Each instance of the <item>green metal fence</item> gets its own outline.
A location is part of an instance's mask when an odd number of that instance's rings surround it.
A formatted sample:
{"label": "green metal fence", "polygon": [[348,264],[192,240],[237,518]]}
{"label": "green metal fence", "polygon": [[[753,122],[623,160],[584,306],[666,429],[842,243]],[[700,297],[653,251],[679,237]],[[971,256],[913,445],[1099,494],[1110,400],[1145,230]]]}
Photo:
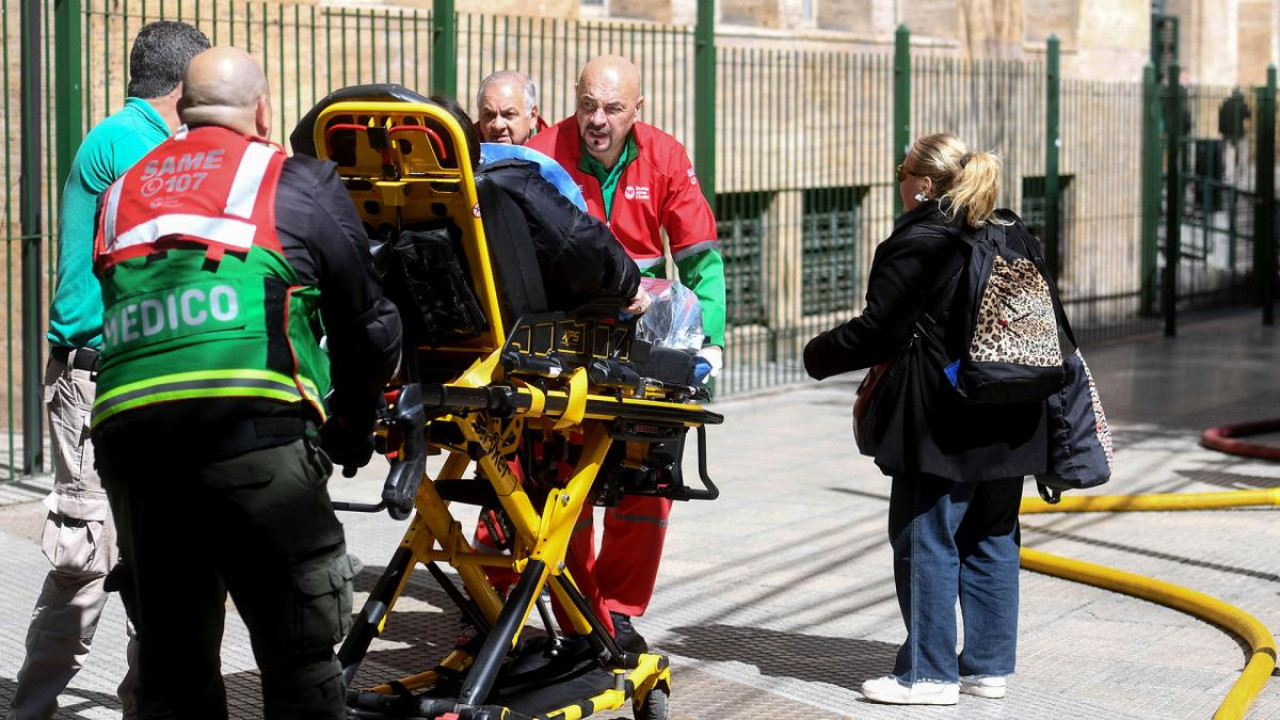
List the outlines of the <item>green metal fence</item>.
{"label": "green metal fence", "polygon": [[757,49],[731,46],[717,49],[717,185],[716,210],[726,267],[729,305],[726,368],[719,390],[730,393],[798,381],[803,374],[799,355],[807,338],[845,318],[861,305],[874,239],[884,234],[892,220],[893,171],[888,152],[888,116],[884,101],[892,96],[891,64],[887,55]]}
{"label": "green metal fence", "polygon": [[1179,185],[1182,226],[1179,263],[1178,296],[1183,307],[1211,307],[1219,304],[1250,301],[1249,288],[1244,282],[1252,277],[1256,174],[1252,169],[1252,157],[1256,156],[1256,135],[1248,132],[1257,116],[1256,93],[1235,93],[1232,87],[1197,86],[1187,88],[1183,99],[1179,161]]}
{"label": "green metal fence", "polygon": [[1157,321],[1140,313],[1143,294],[1142,197],[1143,84],[1063,80],[1061,96],[1062,130],[1060,193],[1061,216],[1059,286],[1073,323],[1087,339],[1157,329]]}
{"label": "green metal fence", "polygon": [[[974,148],[993,151],[1003,159],[1002,203],[1017,210],[1057,255],[1060,287],[1079,336],[1087,340],[1158,329],[1158,319],[1139,312],[1144,289],[1143,258],[1142,150],[1144,97],[1142,83],[1066,80],[1050,85],[1051,63],[1036,61],[975,61],[939,56],[867,55],[828,51],[817,53],[721,48],[718,63],[721,93],[716,151],[721,160],[717,211],[728,272],[730,334],[724,390],[733,393],[802,380],[801,350],[806,339],[862,310],[868,268],[876,245],[890,233],[898,202],[892,167],[908,139],[934,132],[953,132]],[[1056,133],[1050,127],[1051,111],[1056,113]]]}
{"label": "green metal fence", "polygon": [[[299,117],[331,90],[358,83],[392,82],[429,95],[437,89],[433,66],[436,26],[431,9],[370,9],[240,0],[83,0],[86,27],[84,128],[91,126],[121,105],[127,83],[126,65],[130,39],[144,23],[162,19],[181,19],[202,28],[215,44],[236,45],[262,61],[272,87],[277,139],[284,143]],[[479,80],[497,69],[512,68],[528,73],[540,86],[542,115],[552,122],[569,114],[573,106],[573,85],[578,69],[596,54],[613,53],[635,58],[645,80],[646,103],[645,118],[691,144],[693,135],[692,88],[693,28],[469,14],[456,14],[454,21],[456,54],[449,69],[459,100],[470,109]]]}
{"label": "green metal fence", "polygon": [[0,372],[5,380],[0,390],[0,421],[7,430],[0,440],[0,465],[12,477],[39,470],[44,461],[40,356],[43,352],[42,342],[24,342],[25,336],[43,338],[44,300],[47,296],[50,240],[55,195],[50,177],[54,165],[54,95],[44,90],[57,80],[51,76],[55,46],[52,32],[54,4],[0,0],[0,68],[3,72],[4,93],[3,124],[5,143],[3,151],[4,209],[2,272],[4,313],[0,316]]}
{"label": "green metal fence", "polygon": [[[328,91],[355,83],[396,82],[420,91],[451,90],[470,108],[480,78],[503,67],[527,72],[540,84],[542,113],[551,123],[572,112],[575,75],[588,58],[605,52],[629,56],[642,68],[646,120],[674,134],[690,149],[717,215],[727,271],[728,315],[727,365],[718,392],[734,394],[803,380],[801,352],[807,338],[861,311],[867,275],[876,245],[888,235],[900,206],[892,171],[912,137],[938,131],[955,132],[976,149],[992,150],[1004,158],[1003,204],[1018,210],[1047,243],[1078,335],[1096,338],[1157,329],[1164,286],[1175,289],[1175,309],[1257,300],[1255,236],[1262,199],[1255,186],[1259,145],[1251,124],[1225,141],[1217,117],[1231,89],[1192,87],[1185,95],[1190,131],[1179,140],[1178,191],[1165,191],[1169,87],[1149,81],[1101,82],[1060,78],[1055,41],[1047,43],[1042,61],[969,61],[912,49],[907,28],[899,30],[897,47],[878,53],[766,47],[723,35],[712,44],[711,3],[700,0],[699,27],[453,13],[451,0],[435,0],[434,7],[394,9],[237,0],[45,0],[21,5],[39,13],[43,30],[32,40],[43,81],[34,103],[20,103],[17,84],[33,78],[20,61],[22,28],[16,0],[0,0],[5,65],[6,203],[4,369],[7,389],[0,408],[5,418],[10,477],[41,469],[38,365],[51,272],[58,185],[79,136],[124,102],[129,45],[140,26],[155,19],[184,19],[202,28],[215,43],[237,45],[261,59],[272,86],[277,138],[284,142],[299,117]],[[26,137],[38,176],[28,173],[30,193],[20,196],[20,128],[33,122],[37,132]],[[1176,254],[1169,257],[1164,209],[1172,196],[1178,203]],[[23,197],[40,217],[24,237],[18,211]],[[1256,120],[1260,111],[1253,88],[1245,88],[1243,108]]]}

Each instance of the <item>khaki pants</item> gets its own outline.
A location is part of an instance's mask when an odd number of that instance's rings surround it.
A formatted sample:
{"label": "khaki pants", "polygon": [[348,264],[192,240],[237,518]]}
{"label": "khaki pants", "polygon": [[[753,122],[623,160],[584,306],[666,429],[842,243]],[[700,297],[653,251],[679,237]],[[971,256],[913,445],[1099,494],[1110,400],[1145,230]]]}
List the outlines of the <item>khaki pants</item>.
{"label": "khaki pants", "polygon": [[[88,655],[108,595],[102,591],[105,577],[117,561],[116,532],[105,493],[94,469],[93,447],[88,438],[88,425],[96,384],[88,371],[74,369],[51,357],[45,373],[45,401],[49,416],[51,440],[55,461],[55,492],[45,501],[50,510],[42,536],[42,549],[51,564],[34,610],[26,639],[26,655],[7,717],[13,720],[42,719],[52,716],[57,708],[57,698],[78,672]],[[126,719],[134,716],[133,692],[136,643],[130,626],[129,669],[118,688]]]}

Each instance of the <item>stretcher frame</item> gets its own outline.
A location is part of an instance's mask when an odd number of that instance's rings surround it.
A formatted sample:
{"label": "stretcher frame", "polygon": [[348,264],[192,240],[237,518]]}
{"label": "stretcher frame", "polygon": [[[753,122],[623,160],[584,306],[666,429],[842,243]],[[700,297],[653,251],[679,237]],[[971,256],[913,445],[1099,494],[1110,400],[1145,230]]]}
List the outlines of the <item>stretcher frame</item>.
{"label": "stretcher frame", "polygon": [[[632,431],[646,426],[696,429],[703,488],[674,487],[664,491],[675,499],[712,499],[719,493],[705,471],[705,425],[721,423],[722,417],[693,402],[699,389],[658,382],[609,382],[588,367],[588,361],[626,362],[626,325],[550,314],[521,318],[504,317],[462,128],[444,109],[430,103],[343,101],[324,107],[312,128],[318,157],[338,160],[340,173],[364,221],[374,230],[447,216],[461,228],[471,283],[489,326],[477,337],[429,349],[432,357],[457,364],[458,374],[451,382],[411,384],[393,391],[378,433],[393,468],[376,505],[342,504],[349,510],[385,510],[400,520],[413,513],[403,539],[355,620],[338,654],[348,683],[352,682],[374,638],[382,634],[415,568],[425,566],[476,629],[477,636],[448,653],[435,668],[349,692],[348,703],[352,717],[405,717],[474,720],[575,720],[632,703],[637,719],[662,720],[672,687],[668,659],[659,653],[631,654],[619,648],[575,583],[564,562],[570,538],[612,443],[626,442],[629,462],[643,461],[643,440]],[[514,709],[494,699],[504,664],[522,649],[521,635],[535,607],[549,626],[550,616],[538,601],[546,586],[570,620],[573,632],[586,638],[589,656],[610,678],[588,696],[536,711]],[[569,477],[540,501],[523,485],[512,460],[526,430],[582,437],[581,451]],[[487,484],[515,531],[509,556],[476,551],[450,510],[451,497],[442,489],[458,484]],[[505,601],[485,574],[484,567],[509,568],[520,575]],[[426,456],[441,453],[445,461],[433,478],[427,474]],[[461,580],[465,597],[438,565],[451,565]],[[561,352],[571,335],[583,346],[582,354]],[[337,135],[347,134],[341,158],[330,156]],[[463,478],[472,462],[478,479]],[[551,337],[542,348],[534,337]],[[438,696],[441,687],[458,691]],[[583,332],[594,341],[580,343]]]}

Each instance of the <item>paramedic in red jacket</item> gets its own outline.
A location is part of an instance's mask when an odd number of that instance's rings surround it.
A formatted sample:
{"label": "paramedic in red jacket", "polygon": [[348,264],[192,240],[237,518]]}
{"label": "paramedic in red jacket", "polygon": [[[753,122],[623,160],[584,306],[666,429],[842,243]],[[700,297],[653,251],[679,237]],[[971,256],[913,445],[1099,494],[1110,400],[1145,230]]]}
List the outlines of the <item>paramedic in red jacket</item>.
{"label": "paramedic in red jacket", "polygon": [[[527,145],[556,159],[583,190],[589,214],[606,221],[611,230],[646,275],[665,276],[666,268],[661,230],[666,230],[679,279],[700,298],[706,339],[702,354],[712,366],[712,377],[720,370],[724,339],[725,289],[723,261],[718,249],[715,220],[684,147],[670,135],[638,120],[644,104],[638,69],[629,61],[615,55],[593,58],[582,71],[576,85],[576,114],[535,135]],[[643,614],[652,596],[672,501],[659,498],[628,496],[607,511],[599,556],[594,551],[591,508],[585,508],[571,546],[574,576],[586,596],[607,606],[618,642],[633,653],[645,651],[645,642],[632,627],[630,617]]]}

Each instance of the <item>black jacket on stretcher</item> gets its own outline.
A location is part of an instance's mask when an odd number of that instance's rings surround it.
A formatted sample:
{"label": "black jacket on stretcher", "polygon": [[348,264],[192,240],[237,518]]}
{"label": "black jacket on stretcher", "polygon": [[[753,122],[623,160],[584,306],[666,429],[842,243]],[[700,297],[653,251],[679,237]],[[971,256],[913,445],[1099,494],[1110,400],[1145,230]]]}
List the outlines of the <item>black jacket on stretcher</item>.
{"label": "black jacket on stretcher", "polygon": [[518,160],[505,160],[477,168],[476,183],[491,182],[518,206],[529,226],[529,232],[545,290],[548,309],[559,311],[571,310],[599,299],[618,299],[623,305],[636,294],[640,281],[640,270],[605,224],[579,209],[543,178],[537,164]]}
{"label": "black jacket on stretcher", "polygon": [[[1010,478],[1045,472],[1048,456],[1044,402],[1002,405],[975,405],[963,400],[948,384],[941,369],[946,363],[917,352],[904,391],[875,457],[876,464],[889,476],[910,476],[922,473],[960,482]],[[878,245],[869,273],[866,306],[861,315],[812,339],[803,351],[806,371],[817,380],[892,360],[912,334],[917,319],[944,303],[951,281],[967,259],[967,245],[954,233],[971,232],[960,219],[950,224],[935,202],[926,202],[899,217],[889,238]],[[946,320],[951,308],[943,307],[931,330],[953,359],[958,356],[957,333]],[[1006,217],[1019,222],[1011,212]]]}

